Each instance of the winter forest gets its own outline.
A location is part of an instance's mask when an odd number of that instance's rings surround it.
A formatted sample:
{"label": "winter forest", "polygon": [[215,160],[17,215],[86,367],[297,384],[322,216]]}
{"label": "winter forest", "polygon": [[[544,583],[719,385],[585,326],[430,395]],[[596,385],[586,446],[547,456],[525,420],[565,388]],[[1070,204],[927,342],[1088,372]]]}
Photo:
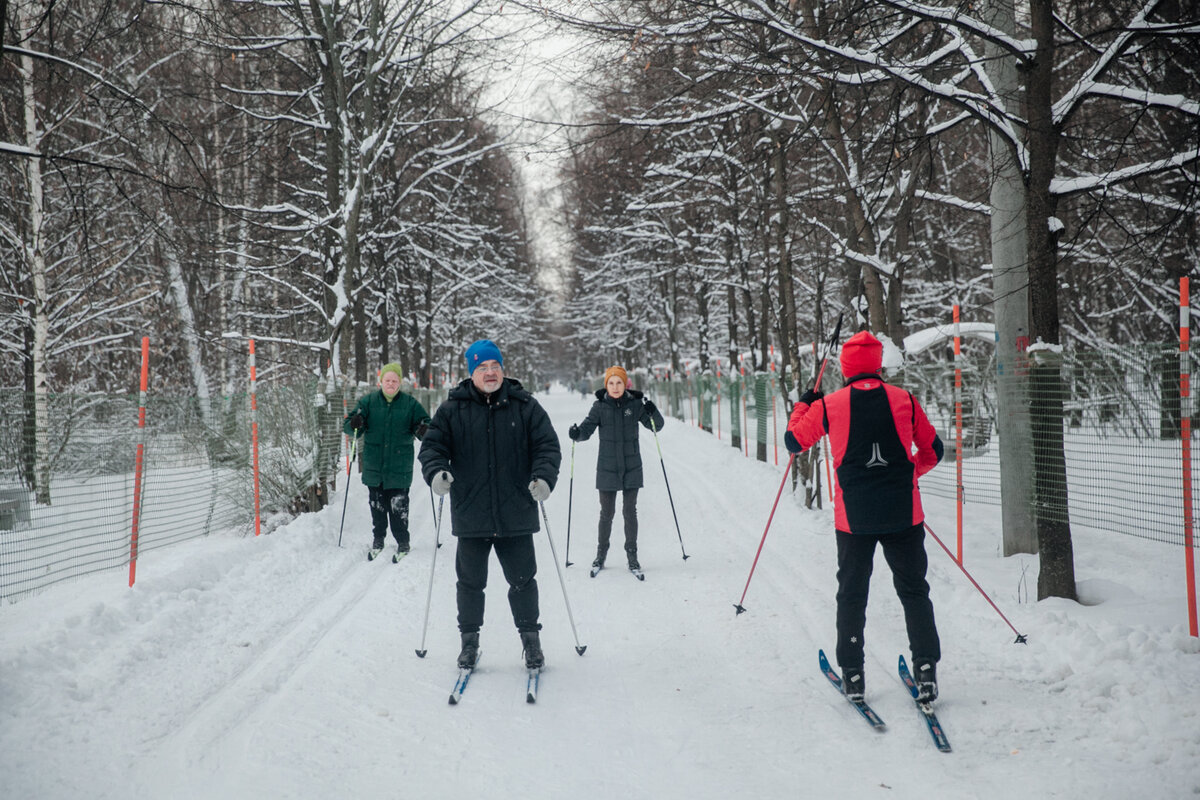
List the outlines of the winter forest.
{"label": "winter forest", "polygon": [[[994,324],[996,371],[1024,377],[998,394],[1000,435],[1018,453],[1040,444],[1019,471],[1033,476],[1009,493],[1033,509],[1064,508],[1063,378],[1053,361],[1005,372],[1031,349],[1097,352],[1176,341],[1179,279],[1194,272],[1200,252],[1200,27],[1185,0],[970,2],[760,0],[299,2],[67,3],[3,0],[0,18],[0,385],[20,396],[22,479],[33,491],[47,484],[49,396],[135,391],[142,335],[156,342],[151,386],[202,402],[244,391],[247,339],[256,340],[261,382],[371,381],[380,364],[399,360],[419,387],[459,378],[462,347],[480,336],[503,342],[515,374],[530,385],[590,376],[612,363],[682,372],[779,367],[778,397],[789,404],[837,318],[898,343],[912,332],[947,323],[954,303],[968,322]],[[1040,511],[1034,521],[1044,559],[1039,595],[1072,596],[1068,521]]]}

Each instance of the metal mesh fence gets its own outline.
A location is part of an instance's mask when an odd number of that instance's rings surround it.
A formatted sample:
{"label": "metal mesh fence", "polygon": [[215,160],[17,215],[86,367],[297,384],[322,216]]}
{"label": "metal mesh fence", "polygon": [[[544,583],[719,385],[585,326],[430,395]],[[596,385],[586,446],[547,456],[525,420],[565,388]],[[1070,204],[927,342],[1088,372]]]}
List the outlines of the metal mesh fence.
{"label": "metal mesh fence", "polygon": [[[136,444],[138,437],[138,395],[51,395],[49,399],[49,493],[35,491],[37,469],[33,458],[31,399],[22,391],[0,390],[0,599],[10,600],[78,576],[130,565],[133,528]],[[255,508],[249,395],[243,394],[212,399],[203,406],[195,397],[147,396],[144,449],[136,554],[139,560],[158,548],[219,531],[254,532]],[[271,531],[274,516],[282,519],[320,506],[345,472],[345,440],[341,428],[345,411],[367,387],[344,387],[339,396],[328,396],[315,381],[304,385],[260,385],[257,392],[260,509],[265,531]],[[412,391],[427,408],[441,400],[443,390]]]}
{"label": "metal mesh fence", "polygon": [[[1033,499],[1042,518],[1182,545],[1184,541],[1184,496],[1181,441],[1180,358],[1177,349],[1165,344],[1089,351],[1031,353],[1018,374],[999,375],[990,348],[966,355],[961,364],[963,372],[963,502],[1000,505],[1000,441],[996,423],[998,382],[1019,380],[1028,388],[1024,395],[1034,422],[1033,462],[1026,467],[1044,477]],[[782,465],[788,458],[783,442],[788,412],[773,372],[717,378],[706,374],[670,381],[647,378],[647,386],[659,405],[674,416],[706,429],[751,457]],[[914,393],[947,447],[945,461],[920,481],[924,494],[955,498],[955,365],[950,361],[913,361],[886,374],[885,379]],[[832,358],[823,387],[830,391],[841,383]],[[1062,430],[1061,448],[1052,432]]]}

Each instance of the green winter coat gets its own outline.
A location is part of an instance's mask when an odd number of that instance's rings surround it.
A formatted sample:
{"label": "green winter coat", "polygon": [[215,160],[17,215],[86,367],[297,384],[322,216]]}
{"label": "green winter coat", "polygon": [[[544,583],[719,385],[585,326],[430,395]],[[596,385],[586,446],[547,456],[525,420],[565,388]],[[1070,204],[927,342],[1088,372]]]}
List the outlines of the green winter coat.
{"label": "green winter coat", "polygon": [[361,413],[366,426],[359,431],[358,450],[361,461],[362,480],[365,485],[391,489],[406,489],[410,487],[413,474],[414,450],[413,438],[422,436],[430,418],[420,403],[401,390],[389,402],[381,390],[375,390],[360,398],[354,410],[344,419],[343,430],[347,435],[354,436],[348,420],[356,413]]}

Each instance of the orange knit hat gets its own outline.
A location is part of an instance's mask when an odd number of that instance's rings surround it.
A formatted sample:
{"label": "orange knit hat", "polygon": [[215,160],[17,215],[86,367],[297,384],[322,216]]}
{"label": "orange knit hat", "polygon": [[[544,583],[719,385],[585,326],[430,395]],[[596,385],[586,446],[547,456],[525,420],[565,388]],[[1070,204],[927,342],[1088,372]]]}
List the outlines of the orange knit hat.
{"label": "orange knit hat", "polygon": [[630,385],[627,373],[625,369],[619,366],[614,365],[607,369],[604,376],[604,383],[606,386],[611,377],[615,376],[619,377],[626,386]]}

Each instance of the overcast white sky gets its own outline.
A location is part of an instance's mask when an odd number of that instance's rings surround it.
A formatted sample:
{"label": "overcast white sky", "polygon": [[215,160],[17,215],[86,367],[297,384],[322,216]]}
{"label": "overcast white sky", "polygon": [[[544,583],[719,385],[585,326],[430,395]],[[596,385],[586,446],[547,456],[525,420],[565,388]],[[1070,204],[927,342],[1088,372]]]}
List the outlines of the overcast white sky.
{"label": "overcast white sky", "polygon": [[588,45],[572,33],[554,29],[541,16],[511,3],[506,3],[489,19],[488,28],[499,37],[496,62],[489,66],[484,101],[491,107],[487,115],[510,139],[517,163],[525,179],[528,198],[526,208],[537,253],[549,264],[561,263],[561,206],[557,171],[565,140],[565,125],[573,124],[580,109],[579,87],[583,77],[591,70]]}

